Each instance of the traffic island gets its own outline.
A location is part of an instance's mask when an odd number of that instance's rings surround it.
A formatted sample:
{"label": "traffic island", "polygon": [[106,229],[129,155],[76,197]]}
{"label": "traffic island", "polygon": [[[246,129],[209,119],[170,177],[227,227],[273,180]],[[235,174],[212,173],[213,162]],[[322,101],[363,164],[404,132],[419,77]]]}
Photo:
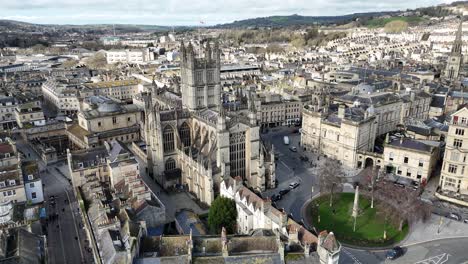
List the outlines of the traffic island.
{"label": "traffic island", "polygon": [[[396,210],[389,209],[389,205],[381,201],[374,202],[374,208],[371,208],[371,202],[369,197],[364,196],[360,196],[355,206],[355,194],[351,193],[335,193],[333,199],[331,207],[330,204],[330,194],[323,195],[311,201],[306,205],[305,214],[305,220],[319,232],[323,230],[333,231],[339,241],[348,245],[360,247],[386,247],[397,243],[403,240],[408,233],[408,224],[400,219]],[[353,211],[357,213],[357,218],[353,217]]]}

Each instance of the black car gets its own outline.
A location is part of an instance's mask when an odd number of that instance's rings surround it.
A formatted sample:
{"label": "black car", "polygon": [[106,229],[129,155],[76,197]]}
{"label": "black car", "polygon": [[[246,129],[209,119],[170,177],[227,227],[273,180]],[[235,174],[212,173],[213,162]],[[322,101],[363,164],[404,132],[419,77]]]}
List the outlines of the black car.
{"label": "black car", "polygon": [[283,195],[287,194],[290,190],[291,189],[283,189],[279,191],[279,195],[283,196]]}
{"label": "black car", "polygon": [[391,259],[392,260],[397,258],[403,255],[404,252],[402,247],[397,246],[392,249],[388,251],[387,251],[386,255],[387,259]]}
{"label": "black car", "polygon": [[271,201],[274,202],[281,200],[282,196],[281,198],[281,195],[277,194],[275,194],[271,196]]}
{"label": "black car", "polygon": [[303,161],[309,161],[309,158],[306,156],[302,156],[299,158]]}
{"label": "black car", "polygon": [[459,221],[463,220],[462,219],[462,217],[457,213],[453,212],[451,213],[447,216],[447,217],[454,220]]}

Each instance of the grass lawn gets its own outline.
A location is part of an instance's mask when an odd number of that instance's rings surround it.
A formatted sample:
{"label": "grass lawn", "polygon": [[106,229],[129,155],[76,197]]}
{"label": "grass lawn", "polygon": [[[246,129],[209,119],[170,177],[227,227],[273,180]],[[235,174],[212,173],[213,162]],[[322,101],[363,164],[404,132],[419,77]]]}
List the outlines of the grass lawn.
{"label": "grass lawn", "polygon": [[[339,193],[334,195],[336,198],[333,204],[333,209],[329,205],[329,195],[321,196],[308,206],[307,211],[308,215],[312,215],[312,221],[315,227],[319,230],[324,230],[333,231],[338,239],[344,243],[361,246],[384,246],[393,244],[402,240],[406,235],[409,227],[405,225],[402,231],[398,231],[398,227],[388,222],[387,233],[387,240],[383,239],[385,219],[378,209],[380,204],[375,203],[374,208],[370,208],[370,200],[362,195],[360,196],[359,201],[360,214],[357,219],[355,232],[353,232],[354,221],[351,215],[354,199],[354,193]],[[320,222],[318,222],[318,216],[313,204],[319,204],[319,208]]]}
{"label": "grass lawn", "polygon": [[370,28],[376,28],[383,27],[388,23],[392,21],[399,20],[407,22],[410,26],[414,26],[426,20],[425,18],[417,16],[409,16],[407,17],[401,17],[381,18],[375,18],[368,21],[367,21],[365,25]]}

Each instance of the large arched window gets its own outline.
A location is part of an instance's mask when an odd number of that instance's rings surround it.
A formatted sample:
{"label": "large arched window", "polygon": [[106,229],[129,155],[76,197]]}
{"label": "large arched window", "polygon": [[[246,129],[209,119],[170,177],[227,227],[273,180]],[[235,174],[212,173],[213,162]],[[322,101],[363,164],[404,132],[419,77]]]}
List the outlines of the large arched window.
{"label": "large arched window", "polygon": [[230,133],[230,172],[232,177],[240,176],[244,180],[246,176],[245,155],[245,132],[240,132],[238,133]]}
{"label": "large arched window", "polygon": [[174,150],[174,132],[171,126],[166,126],[163,131],[163,146],[164,152],[170,152]]}
{"label": "large arched window", "polygon": [[179,131],[180,139],[182,144],[186,147],[192,146],[191,145],[191,139],[190,132],[190,128],[186,122],[185,122],[180,126]]}
{"label": "large arched window", "polygon": [[173,158],[169,158],[168,160],[167,158],[165,165],[165,169],[166,171],[170,171],[176,169],[176,163],[174,159]]}

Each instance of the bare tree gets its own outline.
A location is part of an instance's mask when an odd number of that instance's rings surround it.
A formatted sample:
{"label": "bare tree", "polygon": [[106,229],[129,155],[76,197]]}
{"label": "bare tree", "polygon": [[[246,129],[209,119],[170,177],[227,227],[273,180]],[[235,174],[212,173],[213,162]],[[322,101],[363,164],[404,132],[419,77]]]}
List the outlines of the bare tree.
{"label": "bare tree", "polygon": [[401,231],[405,222],[412,223],[422,220],[423,222],[427,220],[431,214],[431,206],[421,201],[418,196],[418,192],[409,188],[400,187],[395,185],[391,182],[387,181],[381,181],[376,184],[376,194],[377,199],[388,205],[382,207],[390,207],[396,209],[398,220],[399,230]]}
{"label": "bare tree", "polygon": [[421,220],[426,221],[429,217],[432,211],[429,205],[421,201],[418,197],[418,193],[413,190],[397,188],[400,189],[399,202],[400,219],[399,226],[399,230],[401,231],[403,227],[405,220],[410,224],[415,223]]}
{"label": "bare tree", "polygon": [[363,190],[371,195],[371,208],[374,208],[374,194],[377,187],[376,184],[379,173],[378,168],[368,168],[363,171],[363,173],[360,178],[359,181],[360,185],[363,186]]}
{"label": "bare tree", "polygon": [[324,163],[323,162],[319,169],[320,189],[321,191],[330,193],[330,207],[334,206],[333,205],[333,196],[335,191],[340,191],[342,188],[343,177],[344,175],[341,164],[336,160],[330,159],[326,159]]}
{"label": "bare tree", "polygon": [[380,210],[380,211],[383,215],[384,219],[384,226],[383,239],[386,240],[387,238],[387,231],[390,223],[394,223],[398,221],[399,220],[398,211],[393,208],[393,206],[382,206],[382,207]]}

